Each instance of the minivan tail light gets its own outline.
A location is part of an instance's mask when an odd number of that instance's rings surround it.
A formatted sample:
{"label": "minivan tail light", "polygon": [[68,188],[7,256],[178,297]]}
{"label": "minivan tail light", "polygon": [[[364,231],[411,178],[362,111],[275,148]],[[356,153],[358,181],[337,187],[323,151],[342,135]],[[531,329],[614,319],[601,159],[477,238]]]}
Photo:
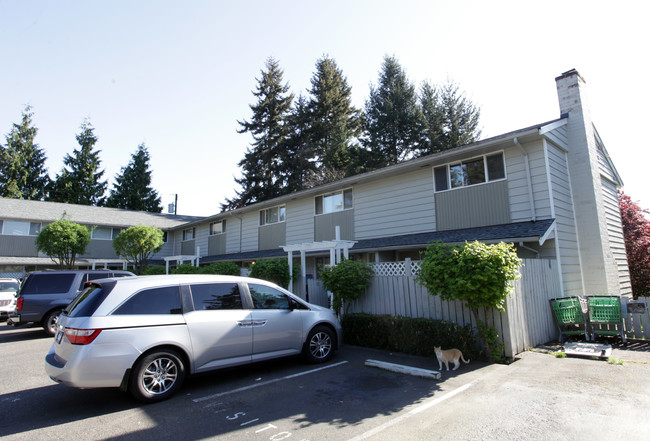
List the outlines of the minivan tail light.
{"label": "minivan tail light", "polygon": [[99,335],[102,330],[100,329],[86,329],[64,328],[63,331],[70,343],[76,345],[86,345],[90,343]]}
{"label": "minivan tail light", "polygon": [[23,297],[18,297],[17,302],[17,307],[16,305],[17,311],[21,311],[23,307],[24,299]]}

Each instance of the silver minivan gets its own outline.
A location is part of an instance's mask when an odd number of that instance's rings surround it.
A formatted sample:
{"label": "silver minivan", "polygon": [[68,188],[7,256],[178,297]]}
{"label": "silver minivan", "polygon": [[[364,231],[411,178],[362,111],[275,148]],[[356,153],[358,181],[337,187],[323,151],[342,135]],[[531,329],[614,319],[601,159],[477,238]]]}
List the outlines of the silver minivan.
{"label": "silver minivan", "polygon": [[177,391],[186,375],[302,353],[308,361],[315,363],[328,361],[340,345],[342,334],[339,320],[330,309],[308,303],[275,284],[258,279],[215,275],[166,275],[107,279],[89,283],[60,316],[53,344],[45,360],[45,370],[54,381],[75,387],[119,387],[143,402],[161,401]]}

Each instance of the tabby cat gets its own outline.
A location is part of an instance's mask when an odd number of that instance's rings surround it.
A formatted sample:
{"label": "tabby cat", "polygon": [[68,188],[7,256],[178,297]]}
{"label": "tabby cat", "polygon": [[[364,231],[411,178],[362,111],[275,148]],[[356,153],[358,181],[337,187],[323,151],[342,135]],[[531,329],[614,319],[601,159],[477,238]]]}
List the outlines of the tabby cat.
{"label": "tabby cat", "polygon": [[470,360],[465,360],[461,351],[457,349],[442,350],[441,347],[434,347],[435,353],[439,363],[439,370],[442,370],[442,364],[444,363],[448,372],[449,370],[449,363],[450,361],[454,363],[454,367],[453,370],[457,370],[460,365],[459,359],[468,364]]}

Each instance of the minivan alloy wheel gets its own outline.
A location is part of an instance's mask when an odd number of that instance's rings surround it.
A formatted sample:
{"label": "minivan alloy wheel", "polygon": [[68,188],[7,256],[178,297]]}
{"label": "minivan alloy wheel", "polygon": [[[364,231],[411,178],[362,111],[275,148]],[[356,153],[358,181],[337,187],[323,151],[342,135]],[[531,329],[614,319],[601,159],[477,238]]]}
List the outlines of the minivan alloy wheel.
{"label": "minivan alloy wheel", "polygon": [[332,331],[328,327],[322,326],[318,326],[310,332],[307,343],[306,354],[308,360],[315,363],[327,361],[332,357],[334,348],[333,347],[333,342],[334,336]]}
{"label": "minivan alloy wheel", "polygon": [[185,376],[185,367],[181,357],[174,350],[161,350],[163,351],[154,352],[139,360],[134,366],[131,376],[130,387],[130,391],[135,398],[145,402],[153,402],[163,400],[172,395],[180,386]]}

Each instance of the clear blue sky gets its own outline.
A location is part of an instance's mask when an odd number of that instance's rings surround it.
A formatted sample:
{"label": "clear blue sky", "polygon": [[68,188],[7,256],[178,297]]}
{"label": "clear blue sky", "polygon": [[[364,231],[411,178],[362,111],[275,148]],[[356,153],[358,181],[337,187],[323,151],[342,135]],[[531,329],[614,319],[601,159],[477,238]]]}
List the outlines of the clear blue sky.
{"label": "clear blue sky", "polygon": [[50,176],[61,172],[63,156],[79,146],[74,137],[85,117],[94,125],[103,166],[110,182],[144,141],[152,157],[153,184],[167,205],[179,194],[179,214],[204,215],[217,214],[221,201],[234,195],[234,177],[241,174],[237,166],[251,140],[246,134],[237,134],[237,120],[248,119],[257,78],[268,56],[278,59],[294,95],[306,93],[316,60],[326,53],[335,59],[351,85],[354,103],[362,108],[385,54],[397,56],[412,82],[455,80],[480,110],[484,138],[560,117],[554,78],[573,67],[586,79],[593,120],[624,181],[624,191],[650,209],[650,186],[648,180],[650,142],[646,132],[650,87],[648,58],[650,3],[642,1],[473,1],[236,1],[60,1],[0,0],[0,129],[1,143],[28,103],[33,108],[38,144],[45,150]]}

